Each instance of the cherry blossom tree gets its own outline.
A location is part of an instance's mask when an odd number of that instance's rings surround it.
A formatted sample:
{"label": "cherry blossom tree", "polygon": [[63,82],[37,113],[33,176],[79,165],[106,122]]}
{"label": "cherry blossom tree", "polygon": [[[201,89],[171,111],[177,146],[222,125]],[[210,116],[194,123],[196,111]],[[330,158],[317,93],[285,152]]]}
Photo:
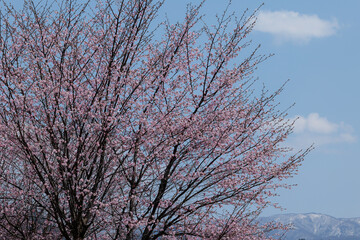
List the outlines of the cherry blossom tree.
{"label": "cherry blossom tree", "polygon": [[307,151],[291,155],[282,143],[291,132],[293,124],[286,120],[286,112],[279,110],[275,98],[283,89],[271,93],[265,90],[257,94],[252,73],[259,63],[266,59],[255,50],[249,54],[247,37],[255,23],[255,14],[243,15],[236,19],[226,12],[218,18],[215,26],[207,26],[200,18],[201,5],[189,7],[183,21],[172,25],[167,22],[159,23],[157,16],[163,2],[152,0],[91,1],[83,3],[72,0],[60,0],[49,3],[25,0],[23,10],[17,10],[3,1],[0,18],[0,239],[270,239],[265,232],[280,227],[274,224],[259,225],[255,219],[264,207],[270,204],[271,198],[279,187],[288,187],[281,181],[295,174]]}

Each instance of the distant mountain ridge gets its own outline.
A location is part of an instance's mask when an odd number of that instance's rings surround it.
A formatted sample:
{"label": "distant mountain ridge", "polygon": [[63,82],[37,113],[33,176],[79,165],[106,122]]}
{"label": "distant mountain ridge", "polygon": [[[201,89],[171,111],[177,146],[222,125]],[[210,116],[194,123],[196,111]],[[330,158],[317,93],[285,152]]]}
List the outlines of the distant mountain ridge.
{"label": "distant mountain ridge", "polygon": [[288,231],[283,239],[286,240],[355,240],[360,240],[360,218],[336,218],[328,215],[315,213],[308,213],[306,214],[283,214],[260,218],[260,222],[268,222],[272,221],[279,222],[286,224],[293,223],[293,229]]}

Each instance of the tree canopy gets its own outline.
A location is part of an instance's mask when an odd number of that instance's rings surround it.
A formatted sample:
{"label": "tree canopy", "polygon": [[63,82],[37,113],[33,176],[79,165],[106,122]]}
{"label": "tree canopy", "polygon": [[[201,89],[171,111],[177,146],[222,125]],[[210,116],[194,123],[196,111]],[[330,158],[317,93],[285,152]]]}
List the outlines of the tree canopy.
{"label": "tree canopy", "polygon": [[201,5],[189,6],[183,21],[173,24],[156,20],[162,1],[142,0],[99,1],[92,5],[74,0],[55,1],[50,4],[27,0],[22,11],[3,3],[0,17],[0,238],[5,239],[252,239],[270,239],[265,232],[281,226],[275,224],[259,225],[255,219],[278,188],[287,186],[280,181],[294,175],[307,150],[291,155],[282,143],[292,131],[292,124],[278,107],[275,98],[283,89],[270,93],[264,89],[261,94],[255,94],[252,75],[257,65],[266,58],[254,51],[247,56],[241,55],[249,44],[247,37],[255,23],[255,15],[246,13],[237,19],[225,12],[212,27],[201,22]]}

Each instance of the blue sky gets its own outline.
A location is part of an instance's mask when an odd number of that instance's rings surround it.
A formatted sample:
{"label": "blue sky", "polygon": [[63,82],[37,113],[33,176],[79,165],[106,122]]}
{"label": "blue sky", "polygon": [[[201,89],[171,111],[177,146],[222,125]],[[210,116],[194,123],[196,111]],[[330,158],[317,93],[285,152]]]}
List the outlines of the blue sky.
{"label": "blue sky", "polygon": [[[261,43],[261,52],[265,54],[274,53],[273,57],[261,64],[256,74],[269,89],[275,89],[288,79],[291,79],[285,90],[278,99],[281,103],[281,107],[285,108],[295,102],[296,104],[289,112],[290,117],[299,117],[294,133],[287,143],[295,147],[306,147],[314,142],[316,149],[309,154],[300,170],[298,175],[288,182],[298,184],[293,189],[280,191],[280,196],[273,199],[287,210],[281,212],[279,209],[270,208],[264,211],[264,215],[270,215],[280,213],[298,213],[317,212],[331,215],[337,217],[360,217],[360,148],[359,144],[360,128],[360,114],[358,110],[360,102],[360,69],[359,65],[360,41],[360,16],[357,12],[360,8],[360,1],[356,0],[338,1],[332,0],[300,1],[272,0],[266,1],[259,14],[258,25],[250,37],[255,45]],[[185,10],[187,1],[168,0],[163,9],[171,19],[181,19]],[[222,13],[228,1],[208,0],[203,8],[203,12],[209,21],[214,20],[215,13]],[[231,9],[239,15],[247,8],[254,10],[264,1],[252,0],[233,0]],[[200,1],[190,1],[195,3]]]}
{"label": "blue sky", "polygon": [[[269,208],[264,211],[264,215],[270,215],[280,213],[299,213],[316,212],[328,214],[337,217],[360,217],[360,148],[359,144],[360,128],[360,113],[358,109],[360,102],[360,69],[359,65],[360,41],[360,16],[357,12],[360,8],[360,1],[356,0],[339,1],[331,0],[298,0],[294,1],[282,0],[268,0],[259,13],[258,25],[255,30],[250,36],[255,46],[261,42],[261,53],[267,54],[274,53],[273,57],[260,65],[255,75],[260,78],[259,82],[264,83],[269,89],[274,90],[281,86],[287,79],[291,80],[282,94],[278,99],[284,109],[296,102],[296,106],[289,110],[289,117],[299,117],[293,136],[289,139],[288,144],[297,148],[308,146],[315,142],[316,149],[309,154],[299,172],[290,182],[299,185],[291,190],[280,191],[280,196],[274,199],[278,203],[287,210],[281,212],[277,209]],[[185,12],[187,2],[199,3],[199,1],[179,0],[168,0],[162,10],[162,14],[166,13],[171,21],[181,20]],[[207,0],[203,10],[209,21],[215,20],[215,13],[221,14],[227,4],[228,0]],[[231,9],[239,16],[247,7],[251,11],[256,9],[264,1],[252,0],[233,0]],[[16,1],[12,4],[21,4],[22,1]]]}

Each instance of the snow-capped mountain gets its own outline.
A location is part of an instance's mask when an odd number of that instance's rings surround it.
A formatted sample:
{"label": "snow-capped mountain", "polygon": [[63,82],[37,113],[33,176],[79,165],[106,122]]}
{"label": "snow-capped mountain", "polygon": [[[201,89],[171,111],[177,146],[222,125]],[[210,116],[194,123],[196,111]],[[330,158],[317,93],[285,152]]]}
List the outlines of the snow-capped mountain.
{"label": "snow-capped mountain", "polygon": [[277,215],[269,217],[262,217],[260,222],[267,222],[271,221],[280,222],[285,224],[289,224],[289,223],[293,225],[293,229],[288,231],[285,236],[284,240],[351,240],[360,240],[360,218],[336,218],[323,214],[310,213],[306,214],[287,214]]}

